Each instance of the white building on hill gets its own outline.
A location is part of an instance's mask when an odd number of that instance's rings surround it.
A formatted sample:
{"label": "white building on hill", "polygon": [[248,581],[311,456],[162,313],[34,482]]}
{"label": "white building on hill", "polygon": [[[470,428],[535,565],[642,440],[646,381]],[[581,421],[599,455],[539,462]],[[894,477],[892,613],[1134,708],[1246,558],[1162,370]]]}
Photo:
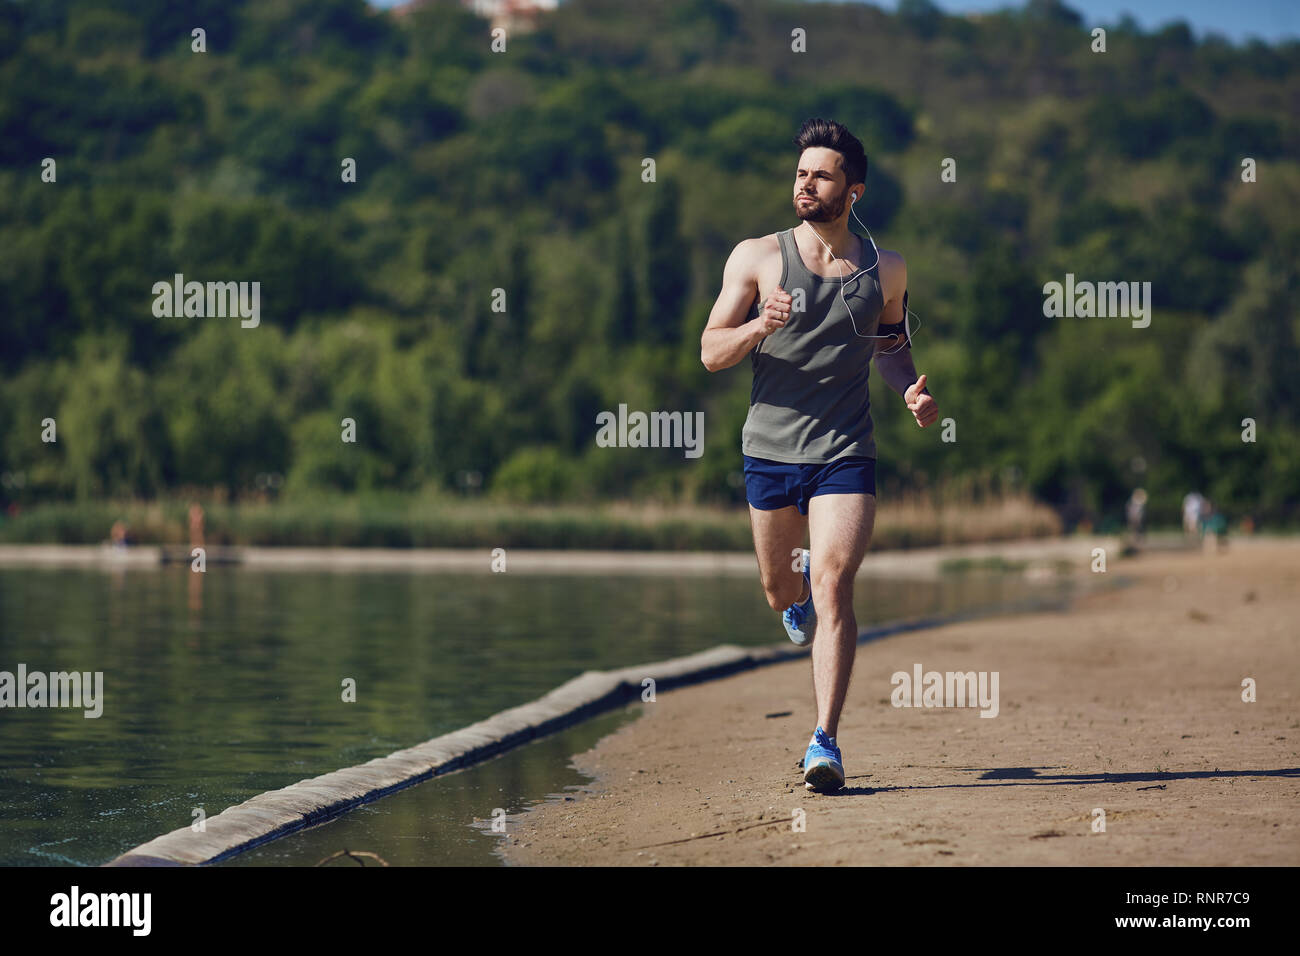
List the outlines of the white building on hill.
{"label": "white building on hill", "polygon": [[[528,30],[534,27],[539,16],[544,12],[556,9],[561,0],[459,0],[463,6],[480,16],[489,19],[493,28],[501,26],[509,30]],[[422,0],[411,0],[411,2],[393,8],[394,14],[401,16],[422,5]]]}

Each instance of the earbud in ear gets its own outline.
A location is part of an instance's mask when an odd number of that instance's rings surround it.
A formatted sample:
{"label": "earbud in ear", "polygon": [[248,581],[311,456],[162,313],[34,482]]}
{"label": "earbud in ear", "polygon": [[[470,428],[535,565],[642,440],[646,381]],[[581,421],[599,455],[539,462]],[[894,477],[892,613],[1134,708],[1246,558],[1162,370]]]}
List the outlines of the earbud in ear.
{"label": "earbud in ear", "polygon": [[858,198],[858,194],[856,193],[852,193],[851,196],[851,202],[855,204]]}

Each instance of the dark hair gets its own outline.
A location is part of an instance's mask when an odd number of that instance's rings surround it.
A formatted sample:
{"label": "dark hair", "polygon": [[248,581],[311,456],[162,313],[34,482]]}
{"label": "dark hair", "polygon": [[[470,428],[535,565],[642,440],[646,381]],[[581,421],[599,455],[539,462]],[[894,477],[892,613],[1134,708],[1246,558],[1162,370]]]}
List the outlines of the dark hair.
{"label": "dark hair", "polygon": [[842,165],[846,178],[846,185],[865,183],[868,161],[862,142],[844,126],[836,121],[813,118],[805,121],[793,141],[800,152],[813,147],[823,147],[838,151],[842,158]]}

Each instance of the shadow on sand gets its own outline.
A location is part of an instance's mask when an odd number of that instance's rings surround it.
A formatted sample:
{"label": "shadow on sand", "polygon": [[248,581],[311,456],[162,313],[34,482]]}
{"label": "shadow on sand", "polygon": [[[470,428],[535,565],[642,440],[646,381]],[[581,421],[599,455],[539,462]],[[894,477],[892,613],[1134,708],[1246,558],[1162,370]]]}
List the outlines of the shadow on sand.
{"label": "shadow on sand", "polygon": [[1050,767],[976,768],[968,767],[952,767],[957,771],[982,774],[977,781],[996,781],[922,785],[869,787],[865,786],[846,787],[824,796],[851,796],[896,791],[1030,785],[1034,786],[1131,783],[1161,784],[1179,780],[1198,780],[1255,777],[1300,777],[1300,768],[1289,768],[1266,770],[1163,771],[1120,773],[1043,774],[1039,771],[1058,769]]}

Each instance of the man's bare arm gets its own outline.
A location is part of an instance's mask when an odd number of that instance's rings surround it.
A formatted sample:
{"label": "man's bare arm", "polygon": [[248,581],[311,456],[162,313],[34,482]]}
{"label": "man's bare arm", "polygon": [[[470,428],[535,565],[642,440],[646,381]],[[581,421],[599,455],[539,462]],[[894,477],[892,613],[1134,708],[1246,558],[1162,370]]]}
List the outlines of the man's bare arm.
{"label": "man's bare arm", "polygon": [[[897,348],[900,342],[905,341],[905,337],[900,336],[890,340],[879,340],[874,356],[876,366],[887,384],[901,396],[905,396],[906,390],[918,380],[909,345]],[[882,251],[882,266],[888,269],[888,281],[892,296],[882,311],[879,321],[879,325],[893,325],[904,321],[903,296],[907,288],[907,277],[906,264],[900,253]]]}
{"label": "man's bare arm", "polygon": [[[905,346],[897,352],[887,355],[877,355],[875,360],[877,368],[891,388],[901,396],[905,395],[907,389],[917,381],[919,377],[915,369],[909,346]],[[885,349],[894,347],[885,342]],[[928,389],[924,389],[925,394],[929,394]]]}
{"label": "man's bare arm", "polygon": [[[938,420],[938,405],[926,387],[927,375],[917,375],[906,335],[901,333],[892,340],[880,340],[874,355],[877,367],[888,384],[902,396],[919,427],[925,428]],[[907,286],[906,265],[901,255],[891,252],[882,254],[882,277],[890,296],[880,320],[881,324],[896,325],[905,321],[905,298]]]}
{"label": "man's bare arm", "polygon": [[784,325],[789,316],[790,297],[780,290],[773,294],[759,317],[745,322],[745,317],[758,294],[754,265],[754,240],[745,240],[735,247],[724,268],[723,286],[701,338],[701,361],[709,371],[716,371],[736,365],[766,336]]}

